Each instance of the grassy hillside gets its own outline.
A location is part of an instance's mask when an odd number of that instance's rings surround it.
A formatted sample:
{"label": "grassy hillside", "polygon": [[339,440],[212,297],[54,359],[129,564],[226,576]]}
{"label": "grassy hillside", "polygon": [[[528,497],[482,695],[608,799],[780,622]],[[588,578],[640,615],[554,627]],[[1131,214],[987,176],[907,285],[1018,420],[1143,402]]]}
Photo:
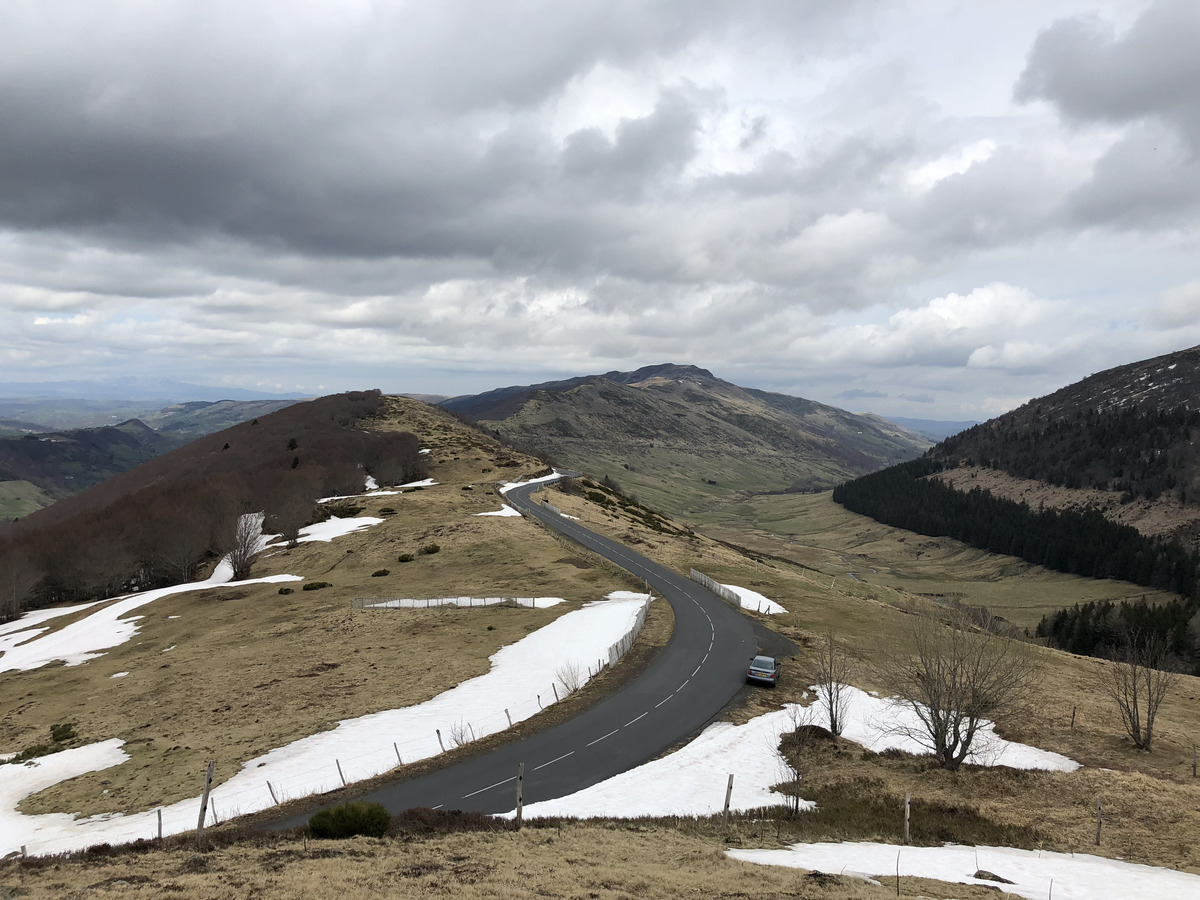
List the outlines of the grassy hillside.
{"label": "grassy hillside", "polygon": [[[489,655],[582,603],[638,583],[563,544],[531,521],[474,515],[501,506],[493,481],[531,475],[544,469],[540,462],[510,451],[438,410],[415,401],[389,397],[370,423],[372,430],[418,433],[438,486],[360,501],[361,514],[383,517],[383,523],[331,543],[315,542],[262,554],[254,563],[252,578],[287,572],[330,583],[324,590],[280,593],[278,584],[225,587],[164,598],[139,611],[145,615],[136,638],[79,667],[52,666],[0,675],[0,709],[20,711],[0,718],[0,752],[19,752],[46,741],[52,724],[71,721],[83,743],[122,737],[133,760],[114,769],[77,778],[25,800],[23,811],[73,810],[85,814],[148,809],[196,794],[206,759],[218,759],[218,782],[233,776],[244,761],[294,739],[328,729],[341,719],[424,701],[455,683],[487,671]],[[569,602],[549,610],[515,608],[352,611],[353,598],[466,596],[561,596]],[[449,655],[456,660],[452,678],[440,662]],[[435,555],[417,552],[433,543],[441,549]],[[70,623],[71,617],[50,623],[57,629]]]}
{"label": "grassy hillside", "polygon": [[28,481],[16,480],[12,481],[0,481],[0,524],[29,514],[50,505],[54,500],[45,491]]}
{"label": "grassy hillside", "polygon": [[601,478],[607,476],[647,504],[689,521],[716,502],[756,493],[822,490],[850,477],[917,455],[929,442],[877,417],[855,415],[805,399],[737,387],[695,367],[667,365],[525,388],[508,388],[475,397],[448,400],[445,406],[480,420],[509,442],[531,451],[546,453],[557,462]]}

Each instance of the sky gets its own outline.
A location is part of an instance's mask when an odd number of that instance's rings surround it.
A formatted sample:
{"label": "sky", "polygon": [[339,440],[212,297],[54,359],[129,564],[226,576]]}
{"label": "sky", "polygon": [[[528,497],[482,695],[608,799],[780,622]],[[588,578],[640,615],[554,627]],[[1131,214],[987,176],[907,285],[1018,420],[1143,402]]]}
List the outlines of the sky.
{"label": "sky", "polygon": [[725,380],[863,411],[935,419],[985,419],[1099,370],[1200,344],[1200,7],[1192,0],[960,0],[712,0],[416,3],[152,0],[10,0],[0,10],[0,381],[158,378],[278,392],[322,393],[365,388],[449,395],[666,362],[703,366]]}

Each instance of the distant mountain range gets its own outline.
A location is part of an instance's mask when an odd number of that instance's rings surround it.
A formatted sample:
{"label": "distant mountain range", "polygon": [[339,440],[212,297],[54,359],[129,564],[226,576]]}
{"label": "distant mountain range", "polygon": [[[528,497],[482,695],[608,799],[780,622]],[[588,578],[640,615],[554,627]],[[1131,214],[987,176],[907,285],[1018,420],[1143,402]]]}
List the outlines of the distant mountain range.
{"label": "distant mountain range", "polygon": [[8,382],[0,382],[0,398],[44,400],[49,399],[66,399],[120,401],[159,401],[163,403],[201,401],[236,400],[267,400],[302,399],[305,394],[283,394],[237,388],[207,386],[161,379],[141,378],[125,378],[106,381]]}
{"label": "distant mountain range", "polygon": [[525,386],[514,386],[444,401],[442,405],[487,427],[518,448],[549,455],[554,462],[600,477],[608,476],[652,506],[685,517],[725,498],[768,492],[823,491],[848,478],[918,456],[931,442],[876,415],[858,415],[802,398],[741,387],[718,378],[703,368],[665,363],[628,372],[613,372]]}

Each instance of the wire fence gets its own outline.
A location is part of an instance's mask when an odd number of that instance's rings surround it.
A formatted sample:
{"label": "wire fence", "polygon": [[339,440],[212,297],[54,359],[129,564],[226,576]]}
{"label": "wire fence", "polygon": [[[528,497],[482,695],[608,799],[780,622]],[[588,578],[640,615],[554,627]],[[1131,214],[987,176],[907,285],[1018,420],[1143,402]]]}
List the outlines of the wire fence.
{"label": "wire fence", "polygon": [[492,606],[516,606],[530,608],[547,608],[565,602],[563,598],[553,597],[493,597],[483,598],[470,596],[458,597],[414,598],[356,598],[352,600],[352,609],[423,609],[450,606],[461,608],[470,608]]}

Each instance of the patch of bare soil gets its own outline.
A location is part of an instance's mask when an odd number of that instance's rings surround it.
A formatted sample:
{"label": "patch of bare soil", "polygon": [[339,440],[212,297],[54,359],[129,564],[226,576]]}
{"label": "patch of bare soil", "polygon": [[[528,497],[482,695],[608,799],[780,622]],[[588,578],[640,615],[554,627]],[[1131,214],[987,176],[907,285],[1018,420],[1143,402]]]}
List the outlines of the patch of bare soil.
{"label": "patch of bare soil", "polygon": [[1019,478],[988,468],[965,466],[939,473],[933,476],[964,492],[976,488],[987,490],[995,496],[1027,504],[1032,509],[1047,508],[1063,510],[1097,509],[1112,521],[1129,526],[1148,536],[1180,537],[1191,541],[1200,523],[1200,508],[1184,504],[1172,496],[1164,495],[1155,500],[1136,499],[1122,503],[1122,494],[1092,489],[1075,489],[1055,486],[1039,481]]}

